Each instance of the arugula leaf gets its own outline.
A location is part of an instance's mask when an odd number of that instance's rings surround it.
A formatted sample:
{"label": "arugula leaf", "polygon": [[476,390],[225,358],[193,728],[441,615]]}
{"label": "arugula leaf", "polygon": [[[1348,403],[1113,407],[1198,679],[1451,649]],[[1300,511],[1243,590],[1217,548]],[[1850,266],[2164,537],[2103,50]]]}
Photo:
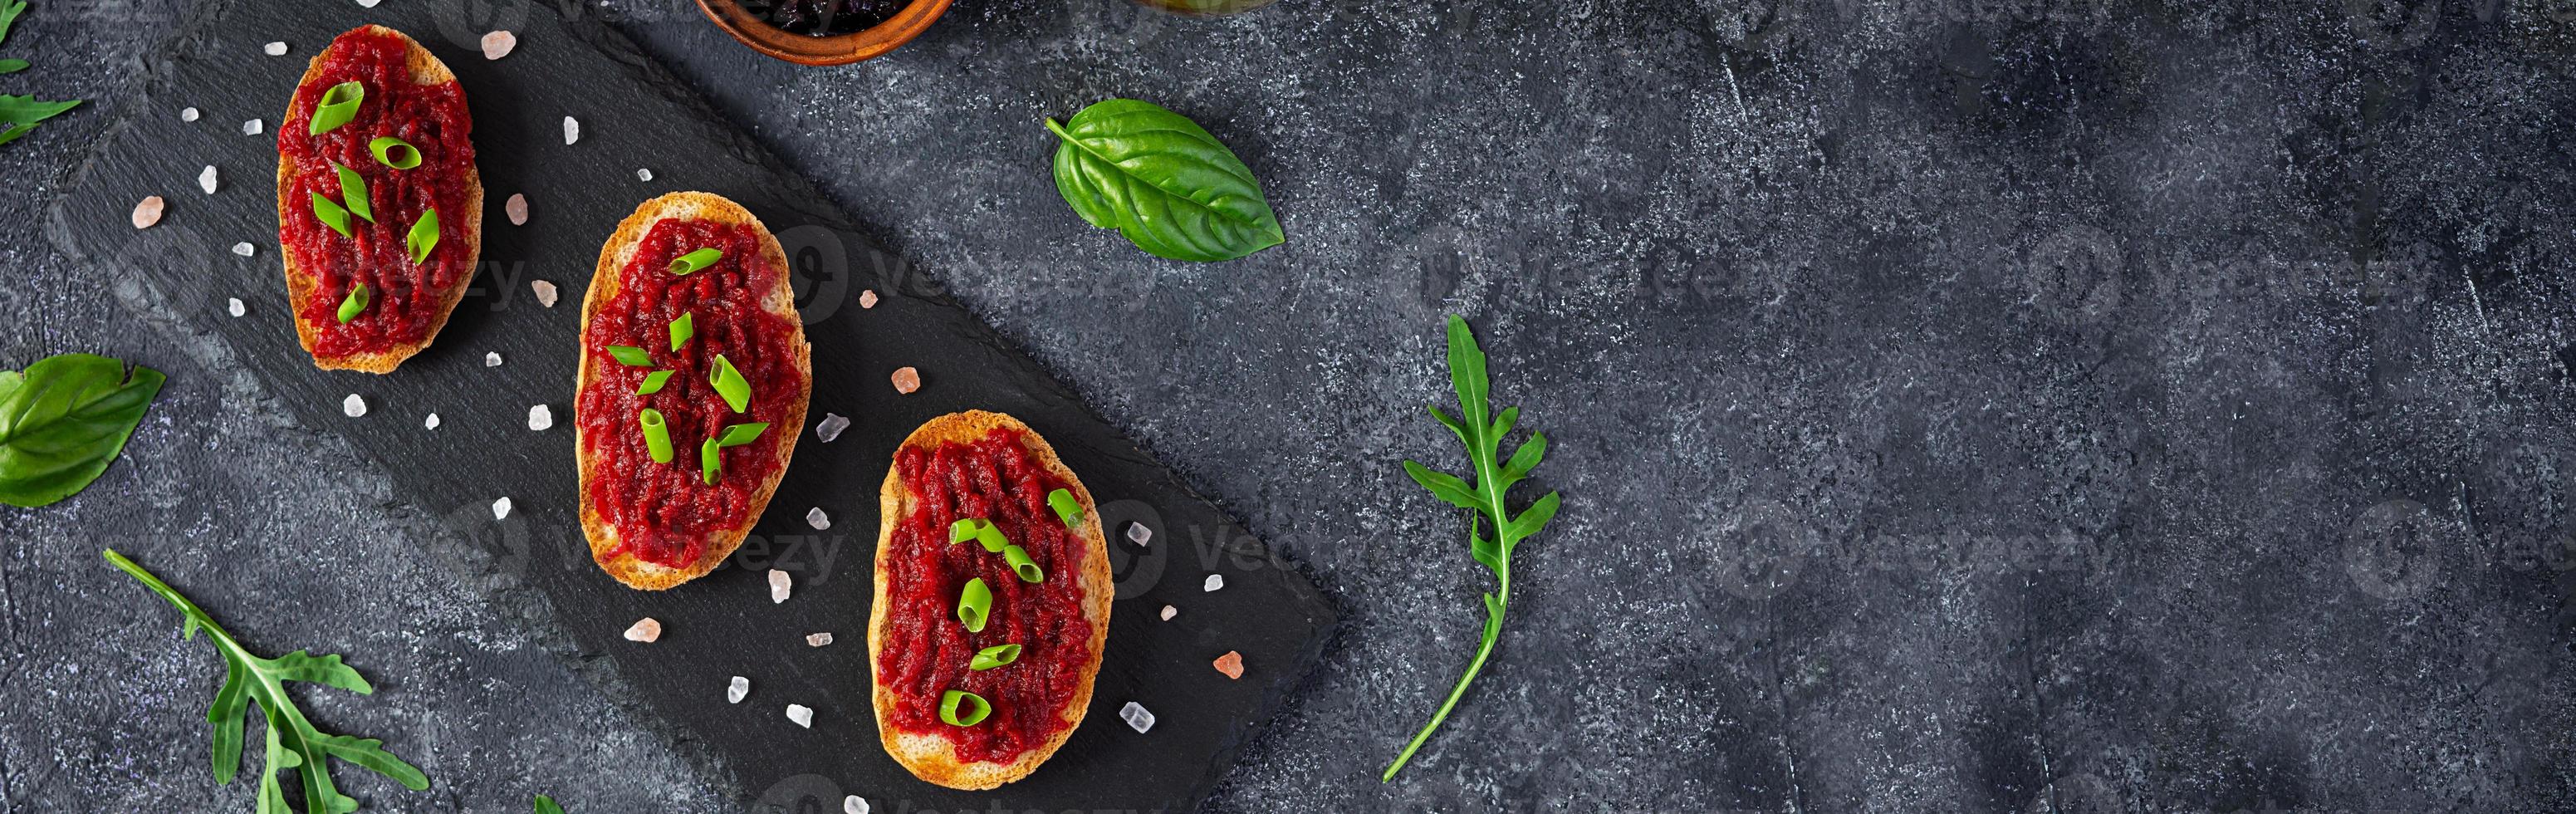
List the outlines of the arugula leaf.
{"label": "arugula leaf", "polygon": [[0,74],[14,73],[28,68],[31,64],[24,60],[14,59],[0,59]]}
{"label": "arugula leaf", "polygon": [[[1454,418],[1434,406],[1427,407],[1433,417],[1460,439],[1468,454],[1473,482],[1406,460],[1402,465],[1409,476],[1440,499],[1471,512],[1468,540],[1471,557],[1498,577],[1498,590],[1482,595],[1487,617],[1475,655],[1442,706],[1383,773],[1382,782],[1389,782],[1445,720],[1486,663],[1498,641],[1511,592],[1510,557],[1519,542],[1539,532],[1557,513],[1561,496],[1551,490],[1517,515],[1510,514],[1505,499],[1510,488],[1528,475],[1542,459],[1548,443],[1543,433],[1535,433],[1499,464],[1501,443],[1517,424],[1519,408],[1508,408],[1498,417],[1490,415],[1490,385],[1484,356],[1466,322],[1453,314],[1447,323],[1448,361],[1461,412]],[[1484,537],[1484,526],[1495,528],[1495,537]]]}
{"label": "arugula leaf", "polygon": [[1061,125],[1050,119],[1044,125],[1062,140],[1053,159],[1053,174],[1061,195],[1085,221],[1098,228],[1116,228],[1140,249],[1163,258],[1207,262],[1235,259],[1284,242],[1284,232],[1249,168],[1215,137],[1189,119],[1160,106],[1137,100],[1113,98],[1091,105]]}
{"label": "arugula leaf", "polygon": [[35,125],[11,125],[4,129],[0,129],[0,145],[4,145],[20,138],[34,129]]}
{"label": "arugula leaf", "polygon": [[135,367],[129,376],[123,361],[89,354],[62,354],[38,361],[0,387],[0,502],[22,507],[45,506],[76,494],[98,478],[113,463],[165,381],[163,374],[146,367]]}
{"label": "arugula leaf", "polygon": [[206,716],[213,728],[211,769],[219,784],[229,784],[240,766],[246,705],[257,702],[265,718],[265,757],[257,811],[261,814],[290,814],[279,773],[295,768],[308,814],[345,814],[358,810],[359,801],[338,792],[329,775],[328,761],[335,758],[386,776],[413,790],[426,790],[430,783],[422,771],[380,748],[380,741],[319,732],[295,704],[285,686],[286,682],[319,683],[367,696],[374,688],[338,655],[313,656],[301,650],[271,660],[251,653],[189,599],[120,553],[108,548],[102,556],[177,607],[184,614],[183,639],[191,639],[202,628],[226,662],[227,676]]}
{"label": "arugula leaf", "polygon": [[549,797],[544,795],[536,795],[534,806],[535,814],[565,814],[564,810],[553,800]]}
{"label": "arugula leaf", "polygon": [[14,21],[27,7],[27,0],[0,0],[0,42],[5,42],[11,25]]}
{"label": "arugula leaf", "polygon": [[31,125],[60,114],[83,103],[81,100],[53,101],[40,101],[29,95],[14,96],[0,95],[0,122],[27,125]]}

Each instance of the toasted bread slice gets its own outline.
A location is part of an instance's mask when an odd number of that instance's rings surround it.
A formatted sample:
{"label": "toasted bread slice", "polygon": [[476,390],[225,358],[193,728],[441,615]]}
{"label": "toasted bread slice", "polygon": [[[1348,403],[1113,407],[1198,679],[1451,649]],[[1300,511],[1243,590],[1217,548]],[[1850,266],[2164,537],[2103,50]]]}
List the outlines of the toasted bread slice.
{"label": "toasted bread slice", "polygon": [[[466,180],[465,228],[464,255],[467,276],[440,294],[439,305],[425,334],[417,342],[398,344],[386,350],[326,358],[315,353],[318,331],[300,316],[300,309],[318,283],[314,275],[300,268],[295,251],[290,247],[280,247],[298,339],[318,368],[356,370],[380,374],[389,373],[433,342],[471,286],[470,280],[478,261],[482,238],[481,221],[484,193],[477,169],[469,165]],[[406,34],[383,26],[367,25],[361,30],[397,37],[406,43],[406,61],[412,80],[419,85],[439,85],[458,81],[450,69]],[[295,214],[300,203],[289,200],[293,166],[289,158],[281,153],[277,175],[278,211],[282,222]],[[328,48],[310,59],[308,67],[297,83],[298,91],[320,79]],[[294,116],[292,94],[288,111],[279,121],[281,130]]]}
{"label": "toasted bread slice", "polygon": [[897,450],[979,441],[998,428],[1018,431],[1034,460],[1070,491],[1082,506],[1084,521],[1073,533],[1088,548],[1083,567],[1074,575],[1091,633],[1078,691],[1064,700],[1059,715],[1064,724],[1043,746],[1024,753],[1010,763],[959,762],[951,740],[938,734],[896,731],[887,718],[899,699],[878,668],[889,624],[887,566],[896,525],[913,513],[917,499],[904,484],[899,467],[891,467],[880,491],[881,527],[877,550],[872,609],[868,631],[874,707],[884,749],[918,778],[945,787],[966,790],[986,790],[1025,778],[1057,751],[1084,719],[1104,652],[1115,588],[1110,571],[1106,541],[1094,497],[1041,436],[1011,415],[970,410],[933,419],[915,430]]}
{"label": "toasted bread slice", "polygon": [[737,525],[709,533],[702,556],[685,567],[671,568],[624,554],[609,556],[620,545],[620,530],[605,519],[589,498],[589,482],[599,475],[580,436],[580,404],[576,402],[576,453],[580,458],[581,520],[594,561],[619,581],[638,590],[666,590],[710,572],[740,546],[769,503],[785,473],[806,419],[812,384],[810,351],[793,300],[786,256],[777,238],[746,209],[721,195],[677,191],[646,202],[622,222],[604,246],[584,300],[582,318],[584,342],[577,374],[576,394],[587,392],[595,376],[588,344],[588,326],[601,308],[618,294],[623,270],[633,259],[639,244],[657,222],[672,219],[752,226],[761,239],[761,261],[779,270],[775,286],[761,296],[762,309],[785,318],[795,331],[791,343],[799,381],[785,415],[759,443],[774,443],[781,465],[755,489],[749,507]]}

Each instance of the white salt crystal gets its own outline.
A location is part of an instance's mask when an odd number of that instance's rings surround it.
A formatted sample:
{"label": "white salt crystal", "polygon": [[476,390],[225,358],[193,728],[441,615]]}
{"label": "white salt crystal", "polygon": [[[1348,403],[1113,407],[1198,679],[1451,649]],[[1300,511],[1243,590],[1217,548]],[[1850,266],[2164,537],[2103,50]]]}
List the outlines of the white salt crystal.
{"label": "white salt crystal", "polygon": [[662,624],[654,618],[646,617],[637,621],[624,632],[623,637],[630,641],[649,643],[657,641],[662,632]]}
{"label": "white salt crystal", "polygon": [[495,367],[500,366],[503,362],[502,356],[496,352],[487,352],[484,361],[485,367]]}
{"label": "white salt crystal", "polygon": [[367,413],[367,404],[360,395],[352,393],[345,398],[343,404],[344,414],[349,417],[361,417]]}
{"label": "white salt crystal", "polygon": [[789,704],[786,709],[786,714],[789,719],[801,727],[811,729],[813,712],[810,708],[797,704]]}
{"label": "white salt crystal", "polygon": [[1175,606],[1165,605],[1160,613],[1160,618],[1165,621],[1169,621],[1176,617],[1178,610]]}
{"label": "white salt crystal", "polygon": [[492,511],[496,521],[506,519],[512,510],[512,501],[508,496],[496,499],[492,505]]}
{"label": "white salt crystal", "polygon": [[357,4],[364,8],[375,8],[381,0],[356,0]]}
{"label": "white salt crystal", "polygon": [[845,814],[870,814],[870,806],[861,796],[851,795],[845,798],[842,809]]}
{"label": "white salt crystal", "polygon": [[1222,575],[1212,574],[1205,579],[1203,590],[1206,592],[1212,592],[1221,589],[1224,585],[1224,580]]}
{"label": "white salt crystal", "polygon": [[227,309],[230,316],[238,318],[246,315],[246,307],[242,300],[238,298],[228,298]]}
{"label": "white salt crystal", "polygon": [[649,182],[653,180],[653,172],[648,168],[638,168],[635,174],[639,181],[644,182]]}
{"label": "white salt crystal", "polygon": [[808,635],[804,638],[810,647],[822,647],[832,644],[834,639],[833,634],[826,632],[822,632]]}
{"label": "white salt crystal", "polygon": [[200,110],[194,107],[188,107],[181,110],[180,117],[183,122],[193,122],[198,120],[201,116]]}
{"label": "white salt crystal", "polygon": [[773,604],[782,603],[788,599],[792,590],[792,577],[789,573],[782,570],[772,569],[768,578]]}
{"label": "white salt crystal", "polygon": [[236,243],[232,248],[233,253],[239,256],[246,257],[253,256],[256,252],[256,248],[254,244],[245,241]]}
{"label": "white salt crystal", "polygon": [[563,122],[563,130],[565,145],[574,145],[580,137],[580,124],[574,117],[566,116]]}
{"label": "white salt crystal", "polygon": [[554,283],[543,280],[535,280],[531,282],[532,290],[542,307],[551,308],[557,304],[559,297],[559,289]]}
{"label": "white salt crystal", "polygon": [[1124,705],[1119,711],[1119,715],[1131,728],[1140,733],[1148,732],[1154,725],[1156,720],[1154,715],[1139,704],[1131,701]]}
{"label": "white salt crystal", "polygon": [[441,421],[437,413],[428,413],[424,421],[424,429],[431,430],[437,429],[440,425]]}
{"label": "white salt crystal", "polygon": [[827,443],[834,441],[850,426],[851,422],[847,417],[827,412],[825,416],[816,426],[815,433],[819,441]]}
{"label": "white salt crystal", "polygon": [[263,49],[266,54],[270,56],[282,56],[286,54],[288,50],[288,46],[284,41],[266,43]]}
{"label": "white salt crystal", "polygon": [[514,194],[505,202],[505,211],[512,225],[525,225],[528,219],[528,204],[524,194]]}
{"label": "white salt crystal", "polygon": [[1126,538],[1140,546],[1148,545],[1153,535],[1150,529],[1140,523],[1130,523],[1125,533]]}
{"label": "white salt crystal", "polygon": [[817,530],[828,530],[831,526],[828,516],[820,507],[814,507],[809,510],[806,519],[810,526]]}
{"label": "white salt crystal", "polygon": [[488,60],[498,60],[512,52],[517,42],[515,35],[508,30],[495,30],[483,36],[480,43],[482,51]]}
{"label": "white salt crystal", "polygon": [[264,129],[264,124],[262,120],[255,118],[244,122],[242,126],[242,133],[245,135],[260,135]]}
{"label": "white salt crystal", "polygon": [[729,703],[738,704],[746,698],[750,690],[750,682],[746,677],[738,676],[733,676],[730,680],[726,696]]}
{"label": "white salt crystal", "polygon": [[214,194],[218,188],[218,171],[216,167],[209,165],[203,168],[198,178],[199,185],[206,194]]}
{"label": "white salt crystal", "polygon": [[166,203],[162,197],[157,195],[143,198],[130,213],[130,221],[133,227],[138,230],[148,228],[158,223],[162,216]]}
{"label": "white salt crystal", "polygon": [[531,407],[528,414],[528,428],[533,431],[543,431],[549,429],[553,423],[553,417],[549,406],[544,404],[538,404]]}

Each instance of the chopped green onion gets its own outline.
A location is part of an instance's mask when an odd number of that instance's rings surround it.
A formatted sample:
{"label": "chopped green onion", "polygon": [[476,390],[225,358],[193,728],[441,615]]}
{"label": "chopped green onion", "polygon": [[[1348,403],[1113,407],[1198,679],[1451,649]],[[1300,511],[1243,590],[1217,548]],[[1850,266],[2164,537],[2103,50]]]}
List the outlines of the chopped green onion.
{"label": "chopped green onion", "polygon": [[646,440],[651,459],[657,463],[670,463],[675,457],[665,418],[658,410],[648,408],[640,411],[638,420]]}
{"label": "chopped green onion", "polygon": [[366,183],[360,175],[352,169],[335,163],[335,168],[342,196],[342,203],[351,212],[371,223],[376,222],[372,215],[371,200]]}
{"label": "chopped green onion", "polygon": [[349,226],[350,213],[342,207],[319,193],[311,193],[312,209],[317,219],[323,224],[345,237],[352,237]]}
{"label": "chopped green onion", "polygon": [[992,599],[992,594],[986,582],[980,578],[975,578],[966,583],[962,591],[957,610],[957,616],[969,632],[979,632],[984,629],[988,620],[988,612]]}
{"label": "chopped green onion", "polygon": [[639,395],[649,395],[659,392],[673,375],[673,370],[658,370],[648,374],[636,392]]}
{"label": "chopped green onion", "polygon": [[371,291],[365,283],[357,283],[339,306],[337,313],[338,322],[345,324],[349,322],[368,308],[371,302]]}
{"label": "chopped green onion", "polygon": [[751,423],[726,426],[719,436],[717,442],[720,447],[730,447],[746,445],[759,438],[769,425],[765,423]]}
{"label": "chopped green onion", "polygon": [[406,170],[418,167],[422,161],[422,156],[415,146],[399,138],[388,136],[376,138],[370,142],[369,148],[374,157],[382,164],[398,170]]}
{"label": "chopped green onion", "polygon": [[976,539],[988,552],[1000,553],[1008,543],[1006,536],[990,520],[979,518],[969,518],[955,521],[951,525],[950,544]]}
{"label": "chopped green onion", "polygon": [[356,80],[338,84],[327,90],[319,100],[309,122],[308,135],[320,135],[353,121],[363,102],[365,95],[365,86]]}
{"label": "chopped green onion", "polygon": [[1023,648],[1018,644],[1006,644],[983,648],[971,658],[969,670],[978,671],[994,669],[1014,663],[1021,655]]}
{"label": "chopped green onion", "polygon": [[1044,581],[1044,572],[1020,545],[1007,545],[1002,552],[1006,562],[1016,573],[1023,582],[1039,583]]}
{"label": "chopped green onion", "polygon": [[670,274],[682,276],[701,270],[717,262],[724,255],[721,250],[713,248],[702,248],[683,255],[673,261],[669,267]]}
{"label": "chopped green onion", "polygon": [[721,469],[718,445],[714,439],[706,439],[701,446],[701,462],[702,476],[705,483],[714,485]]}
{"label": "chopped green onion", "polygon": [[668,328],[670,347],[673,352],[680,351],[694,335],[693,312],[687,312],[677,319],[670,322]]}
{"label": "chopped green onion", "polygon": [[943,722],[960,727],[972,726],[984,720],[991,713],[991,706],[985,699],[973,693],[959,690],[950,690],[943,693],[940,708],[940,717]]}
{"label": "chopped green onion", "polygon": [[433,208],[425,211],[419,221],[415,223],[406,237],[407,245],[415,264],[423,264],[432,250],[439,241],[440,235],[440,223],[437,211]]}
{"label": "chopped green onion", "polygon": [[711,383],[728,406],[736,413],[745,412],[752,394],[748,382],[724,355],[716,354],[715,365],[711,375]]}
{"label": "chopped green onion", "polygon": [[1069,528],[1078,527],[1082,524],[1083,518],[1082,508],[1079,502],[1069,490],[1060,488],[1052,491],[1047,495],[1047,502]]}
{"label": "chopped green onion", "polygon": [[608,346],[607,350],[620,364],[628,366],[650,366],[652,362],[648,352],[641,348],[629,346]]}

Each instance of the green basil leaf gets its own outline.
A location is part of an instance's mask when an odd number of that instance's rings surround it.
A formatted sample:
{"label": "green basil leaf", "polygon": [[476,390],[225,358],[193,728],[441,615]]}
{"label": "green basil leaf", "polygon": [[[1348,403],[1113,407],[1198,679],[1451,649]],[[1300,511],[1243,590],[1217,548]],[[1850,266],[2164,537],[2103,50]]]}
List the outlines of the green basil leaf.
{"label": "green basil leaf", "polygon": [[1165,258],[1207,262],[1238,258],[1284,242],[1284,230],[1248,167],[1211,134],[1183,116],[1153,104],[1131,99],[1108,99],[1082,110],[1061,126],[1049,119],[1046,126],[1063,140],[1054,157],[1054,174],[1060,194],[1085,221],[1100,228],[1115,228],[1143,251]]}
{"label": "green basil leaf", "polygon": [[38,361],[0,387],[0,502],[23,507],[45,506],[78,493],[102,474],[121,451],[166,379],[162,373],[137,365],[130,374],[121,360],[87,354],[64,354]]}

